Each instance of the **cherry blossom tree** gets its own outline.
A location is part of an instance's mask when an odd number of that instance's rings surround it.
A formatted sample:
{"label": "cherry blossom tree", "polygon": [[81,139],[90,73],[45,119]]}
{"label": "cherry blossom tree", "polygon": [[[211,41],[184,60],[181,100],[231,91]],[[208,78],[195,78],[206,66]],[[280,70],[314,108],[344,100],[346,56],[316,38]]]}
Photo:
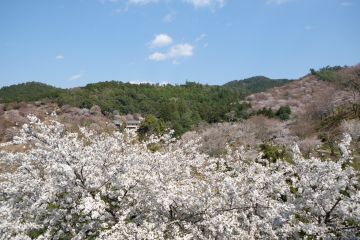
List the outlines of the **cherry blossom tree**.
{"label": "cherry blossom tree", "polygon": [[135,133],[131,131],[98,134],[80,127],[80,133],[67,132],[62,124],[55,121],[47,125],[30,115],[30,124],[24,124],[21,135],[0,146],[5,147],[12,144],[27,146],[28,151],[13,153],[0,151],[1,164],[11,166],[13,170],[0,174],[0,235],[4,239],[238,239],[355,238],[359,237],[360,202],[358,175],[348,164],[352,159],[346,147],[350,141],[349,135],[345,135],[345,139],[340,145],[342,156],[338,161],[322,161],[316,158],[304,159],[299,152],[297,145],[293,146],[293,163],[279,160],[271,163],[259,156],[251,161],[244,159],[244,148],[227,149],[227,155],[217,158],[201,153],[199,139],[176,140],[171,137],[172,132],[159,136],[150,136],[147,141],[139,142]]}

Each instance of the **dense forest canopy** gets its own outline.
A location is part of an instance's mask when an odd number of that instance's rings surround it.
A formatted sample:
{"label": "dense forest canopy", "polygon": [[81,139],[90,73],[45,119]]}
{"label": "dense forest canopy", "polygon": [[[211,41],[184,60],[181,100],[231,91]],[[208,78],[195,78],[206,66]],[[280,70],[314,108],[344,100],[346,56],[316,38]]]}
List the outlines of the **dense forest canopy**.
{"label": "dense forest canopy", "polygon": [[89,84],[82,88],[63,91],[57,96],[59,105],[68,105],[83,108],[90,108],[94,105],[100,106],[104,114],[108,114],[116,110],[123,114],[136,113],[149,114],[153,115],[162,120],[163,124],[168,123],[165,127],[172,127],[179,135],[189,130],[191,126],[201,121],[205,121],[211,123],[226,120],[226,113],[234,111],[240,116],[245,105],[237,104],[230,105],[237,102],[245,97],[245,93],[240,89],[227,89],[217,86],[208,86],[192,82],[186,82],[186,84],[177,86],[169,85],[162,86],[147,84],[134,85],[134,84],[112,81],[93,84]]}
{"label": "dense forest canopy", "polygon": [[58,88],[43,83],[37,82],[29,82],[25,83],[2,87],[0,90],[0,103],[19,102],[37,101],[38,100],[42,98],[44,93],[47,93],[59,90]]}

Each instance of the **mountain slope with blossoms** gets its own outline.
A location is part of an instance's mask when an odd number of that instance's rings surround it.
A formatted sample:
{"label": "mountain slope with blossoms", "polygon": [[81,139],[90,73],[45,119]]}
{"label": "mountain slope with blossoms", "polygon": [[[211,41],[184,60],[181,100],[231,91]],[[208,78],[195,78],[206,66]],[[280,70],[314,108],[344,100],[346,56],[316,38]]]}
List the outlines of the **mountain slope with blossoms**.
{"label": "mountain slope with blossoms", "polygon": [[[24,146],[28,151],[21,153],[0,152],[1,164],[13,170],[0,174],[0,232],[3,239],[182,239],[295,239],[300,238],[355,239],[360,237],[360,199],[358,174],[349,164],[352,160],[347,149],[351,139],[349,135],[344,135],[344,140],[339,144],[343,156],[336,161],[322,161],[316,158],[305,159],[300,155],[296,144],[292,148],[292,163],[278,159],[271,161],[261,158],[261,153],[251,161],[244,159],[244,148],[230,149],[222,157],[214,158],[199,152],[200,145],[198,139],[176,140],[170,137],[171,132],[160,137],[151,136],[148,141],[138,142],[132,131],[97,134],[82,128],[80,134],[67,132],[62,124],[55,121],[48,125],[30,115],[30,124],[25,124],[20,136],[0,147],[13,144]],[[149,150],[150,145],[159,146],[157,151]]]}

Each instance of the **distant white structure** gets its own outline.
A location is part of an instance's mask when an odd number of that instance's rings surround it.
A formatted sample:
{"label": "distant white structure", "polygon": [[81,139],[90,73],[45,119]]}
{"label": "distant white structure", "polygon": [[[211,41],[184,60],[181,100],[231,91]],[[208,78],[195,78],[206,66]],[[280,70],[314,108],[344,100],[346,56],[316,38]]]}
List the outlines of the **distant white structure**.
{"label": "distant white structure", "polygon": [[127,121],[126,124],[126,128],[131,129],[135,129],[139,128],[140,124],[140,121]]}

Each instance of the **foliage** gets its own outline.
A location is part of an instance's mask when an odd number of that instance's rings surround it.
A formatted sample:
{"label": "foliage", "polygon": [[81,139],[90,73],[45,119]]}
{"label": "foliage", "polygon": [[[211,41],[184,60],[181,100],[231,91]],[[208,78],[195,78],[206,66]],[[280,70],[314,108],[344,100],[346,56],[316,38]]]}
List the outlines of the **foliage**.
{"label": "foliage", "polygon": [[328,64],[328,66],[321,68],[317,71],[313,70],[315,69],[310,69],[311,74],[315,75],[315,76],[319,77],[320,80],[326,81],[333,82],[337,81],[337,72],[342,69],[345,68],[347,68],[347,66],[341,67],[342,66],[338,66],[330,67]]}
{"label": "foliage", "polygon": [[286,121],[290,119],[291,111],[290,107],[287,105],[285,106],[281,106],[277,111],[275,114],[280,120]]}
{"label": "foliage", "polygon": [[280,159],[284,160],[286,159],[287,161],[290,157],[287,152],[287,149],[281,147],[273,146],[272,145],[268,143],[263,143],[265,144],[261,144],[260,147],[263,153],[262,158],[264,159],[268,159],[269,161],[269,162],[273,163]]}
{"label": "foliage", "polygon": [[[14,171],[0,174],[0,234],[3,239],[68,239],[295,239],[301,238],[346,239],[359,239],[360,199],[358,173],[344,163],[352,161],[346,148],[351,140],[348,134],[340,144],[342,156],[338,161],[322,161],[316,158],[304,159],[295,144],[292,149],[292,164],[279,160],[273,163],[260,157],[245,163],[243,157],[245,153],[242,147],[235,150],[228,149],[224,157],[214,158],[198,152],[200,146],[197,140],[175,141],[168,133],[161,137],[149,136],[148,141],[137,142],[135,132],[100,134],[82,129],[80,134],[68,132],[64,133],[62,125],[54,121],[48,126],[30,116],[31,123],[24,126],[20,136],[5,145],[13,144],[36,145],[27,152],[21,153],[1,152],[1,164],[15,167]],[[147,148],[153,144],[160,146],[155,152]]]}
{"label": "foliage", "polygon": [[268,117],[269,118],[277,118],[281,120],[286,121],[290,119],[291,110],[289,106],[287,104],[286,106],[282,106],[274,113],[271,107],[267,108],[265,107],[255,112],[254,113],[258,115],[263,115]]}
{"label": "foliage", "polygon": [[145,116],[145,120],[142,121],[137,131],[141,134],[142,137],[145,137],[145,135],[150,136],[154,134],[159,135],[165,133],[165,129],[164,124],[161,120],[157,119],[154,115],[149,114]]}

